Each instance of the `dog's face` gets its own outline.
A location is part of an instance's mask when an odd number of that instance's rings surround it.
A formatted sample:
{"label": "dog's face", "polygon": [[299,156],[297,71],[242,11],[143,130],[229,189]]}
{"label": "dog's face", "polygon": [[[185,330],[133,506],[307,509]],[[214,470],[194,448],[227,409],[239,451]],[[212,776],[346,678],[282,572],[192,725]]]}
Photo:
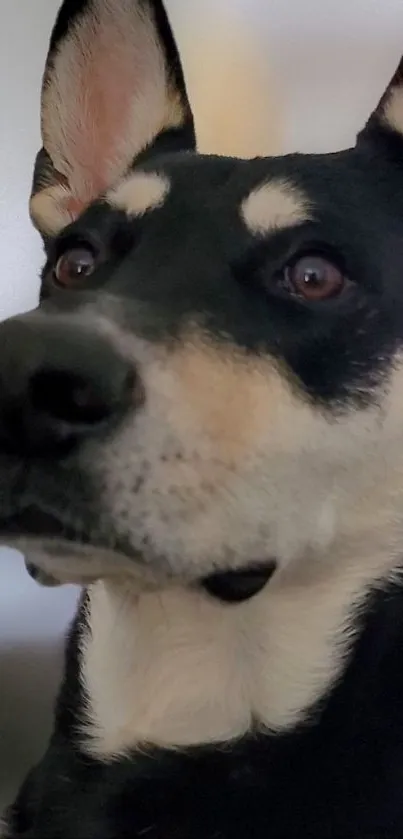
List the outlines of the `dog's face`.
{"label": "dog's face", "polygon": [[30,213],[43,236],[47,255],[39,310],[0,326],[1,488],[3,538],[33,552],[39,562],[81,562],[97,548],[111,566],[121,558],[155,572],[198,580],[216,571],[275,561],[280,571],[353,545],[382,519],[394,523],[403,499],[403,372],[401,353],[403,338],[403,88],[399,71],[353,149],[333,155],[241,160],[196,155],[192,117],[176,49],[160,2],[96,1],[64,4],[53,35],[45,77],[42,118],[44,146],[37,159]]}

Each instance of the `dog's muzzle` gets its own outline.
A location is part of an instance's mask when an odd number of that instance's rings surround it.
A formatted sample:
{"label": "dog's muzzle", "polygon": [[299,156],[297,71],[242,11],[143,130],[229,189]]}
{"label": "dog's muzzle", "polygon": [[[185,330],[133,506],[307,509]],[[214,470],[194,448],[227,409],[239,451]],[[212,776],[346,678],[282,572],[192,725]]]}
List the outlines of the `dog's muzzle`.
{"label": "dog's muzzle", "polygon": [[[97,576],[120,573],[132,573],[152,582],[154,570],[142,566],[141,557],[112,535],[115,531],[106,511],[101,511],[98,487],[90,485],[79,464],[83,445],[98,438],[100,442],[117,428],[128,412],[132,415],[143,405],[146,395],[138,373],[132,361],[124,357],[105,333],[74,316],[38,311],[11,319],[0,325],[0,530],[1,540],[22,550],[47,575],[63,582],[88,581]],[[217,571],[199,582],[210,595],[229,603],[241,602],[257,594],[271,577],[276,563],[269,561],[234,571]]]}

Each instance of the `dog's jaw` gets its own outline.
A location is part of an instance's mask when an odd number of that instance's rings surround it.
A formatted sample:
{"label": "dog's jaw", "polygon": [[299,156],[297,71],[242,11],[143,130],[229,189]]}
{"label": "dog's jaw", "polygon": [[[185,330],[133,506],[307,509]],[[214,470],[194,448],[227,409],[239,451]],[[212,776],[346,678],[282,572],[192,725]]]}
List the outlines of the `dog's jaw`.
{"label": "dog's jaw", "polygon": [[64,585],[68,584],[86,586],[100,579],[124,579],[129,581],[133,588],[137,587],[139,592],[152,590],[171,584],[168,578],[142,563],[140,558],[136,561],[118,552],[105,548],[75,543],[71,541],[46,537],[36,538],[22,536],[7,541],[24,555],[28,572],[39,583],[46,586]]}

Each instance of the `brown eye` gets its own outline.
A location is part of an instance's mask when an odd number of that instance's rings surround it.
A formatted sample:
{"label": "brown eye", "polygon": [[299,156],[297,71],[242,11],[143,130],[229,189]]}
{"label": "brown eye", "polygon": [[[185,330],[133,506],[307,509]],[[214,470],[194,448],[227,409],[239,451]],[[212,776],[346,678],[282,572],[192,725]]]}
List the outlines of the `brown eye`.
{"label": "brown eye", "polygon": [[94,254],[90,248],[84,247],[77,247],[69,249],[63,254],[58,259],[54,273],[56,283],[64,288],[72,288],[79,287],[84,280],[93,273],[96,265],[96,260]]}
{"label": "brown eye", "polygon": [[306,254],[285,269],[284,278],[287,290],[301,298],[308,301],[318,301],[330,299],[341,293],[347,281],[340,269],[332,262],[323,256]]}

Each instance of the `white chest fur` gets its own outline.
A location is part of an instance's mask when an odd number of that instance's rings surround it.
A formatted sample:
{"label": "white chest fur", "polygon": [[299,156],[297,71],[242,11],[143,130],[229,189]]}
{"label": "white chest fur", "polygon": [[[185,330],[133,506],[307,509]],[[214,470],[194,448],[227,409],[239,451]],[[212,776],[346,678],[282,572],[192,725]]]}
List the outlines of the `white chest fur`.
{"label": "white chest fur", "polygon": [[87,722],[83,732],[85,748],[98,757],[109,758],[146,743],[172,747],[226,740],[243,735],[253,723],[276,730],[292,725],[329,687],[339,671],[351,639],[354,605],[361,601],[371,582],[387,573],[384,560],[369,554],[364,564],[362,555],[353,563],[332,564],[319,572],[317,566],[301,580],[276,576],[261,594],[241,605],[225,605],[210,599],[203,593],[178,587],[140,595],[127,583],[98,582],[89,591],[89,630],[83,642],[82,677],[89,698]]}

